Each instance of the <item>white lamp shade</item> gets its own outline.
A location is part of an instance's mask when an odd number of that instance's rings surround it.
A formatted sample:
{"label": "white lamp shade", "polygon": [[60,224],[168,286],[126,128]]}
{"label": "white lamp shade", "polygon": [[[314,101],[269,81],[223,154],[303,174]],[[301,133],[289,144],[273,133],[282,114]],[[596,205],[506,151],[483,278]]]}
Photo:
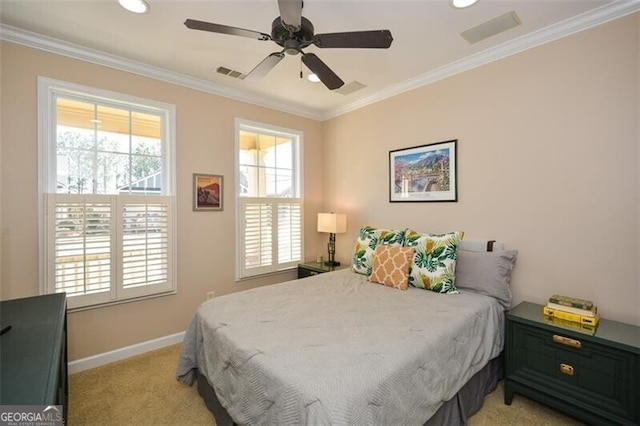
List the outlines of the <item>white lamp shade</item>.
{"label": "white lamp shade", "polygon": [[318,213],[317,231],[327,233],[345,233],[347,228],[347,219],[346,214],[334,213]]}

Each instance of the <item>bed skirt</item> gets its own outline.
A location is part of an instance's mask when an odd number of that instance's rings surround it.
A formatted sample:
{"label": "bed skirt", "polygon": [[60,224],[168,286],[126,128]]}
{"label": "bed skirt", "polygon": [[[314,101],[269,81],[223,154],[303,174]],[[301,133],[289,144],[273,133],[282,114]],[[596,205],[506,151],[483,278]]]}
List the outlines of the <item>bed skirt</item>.
{"label": "bed skirt", "polygon": [[[461,426],[466,424],[466,420],[480,410],[483,404],[485,395],[495,390],[499,381],[503,376],[503,354],[493,359],[481,370],[470,379],[453,398],[443,404],[425,424],[425,426]],[[213,389],[206,378],[196,371],[198,391],[209,410],[213,413],[217,426],[232,426],[236,424],[219,402]]]}

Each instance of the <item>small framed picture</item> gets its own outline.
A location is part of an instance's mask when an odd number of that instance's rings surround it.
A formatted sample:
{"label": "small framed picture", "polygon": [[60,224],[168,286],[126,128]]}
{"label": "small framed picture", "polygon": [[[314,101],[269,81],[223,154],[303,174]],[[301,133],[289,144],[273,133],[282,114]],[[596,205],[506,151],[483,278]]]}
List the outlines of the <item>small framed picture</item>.
{"label": "small framed picture", "polygon": [[223,211],[223,176],[221,175],[204,174],[194,173],[193,176],[193,211]]}
{"label": "small framed picture", "polygon": [[389,202],[457,202],[457,180],[456,151],[457,139],[443,142],[389,151]]}

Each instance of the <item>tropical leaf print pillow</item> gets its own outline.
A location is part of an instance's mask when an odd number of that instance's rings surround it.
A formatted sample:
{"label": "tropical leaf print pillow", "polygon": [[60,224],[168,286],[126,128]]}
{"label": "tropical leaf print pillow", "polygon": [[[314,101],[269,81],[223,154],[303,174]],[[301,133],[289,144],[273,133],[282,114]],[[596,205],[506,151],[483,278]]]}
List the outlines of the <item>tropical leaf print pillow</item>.
{"label": "tropical leaf print pillow", "polygon": [[404,230],[399,230],[379,229],[366,225],[361,228],[355,245],[352,263],[352,268],[354,272],[367,275],[372,274],[372,260],[375,249],[378,245],[399,246],[404,246]]}
{"label": "tropical leaf print pillow", "polygon": [[448,294],[458,293],[455,284],[455,275],[457,252],[465,232],[459,231],[442,234],[421,234],[407,229],[405,237],[405,246],[413,247],[415,251],[409,274],[409,284],[415,287]]}

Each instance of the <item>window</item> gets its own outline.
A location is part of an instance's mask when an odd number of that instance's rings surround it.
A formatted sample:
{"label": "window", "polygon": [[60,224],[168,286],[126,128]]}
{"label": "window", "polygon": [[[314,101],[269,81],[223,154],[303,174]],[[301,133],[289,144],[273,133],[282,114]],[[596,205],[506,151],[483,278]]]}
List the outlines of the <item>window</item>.
{"label": "window", "polygon": [[302,190],[300,163],[300,150],[302,134],[291,130],[280,129],[265,125],[236,119],[237,174],[238,196],[238,232],[237,275],[239,279],[279,271],[296,267],[303,257],[302,225],[303,207],[301,196]]}
{"label": "window", "polygon": [[175,291],[174,189],[174,106],[40,77],[38,82],[39,110],[39,185],[41,197],[40,260],[41,292],[46,293],[66,292],[70,309],[103,304]]}

